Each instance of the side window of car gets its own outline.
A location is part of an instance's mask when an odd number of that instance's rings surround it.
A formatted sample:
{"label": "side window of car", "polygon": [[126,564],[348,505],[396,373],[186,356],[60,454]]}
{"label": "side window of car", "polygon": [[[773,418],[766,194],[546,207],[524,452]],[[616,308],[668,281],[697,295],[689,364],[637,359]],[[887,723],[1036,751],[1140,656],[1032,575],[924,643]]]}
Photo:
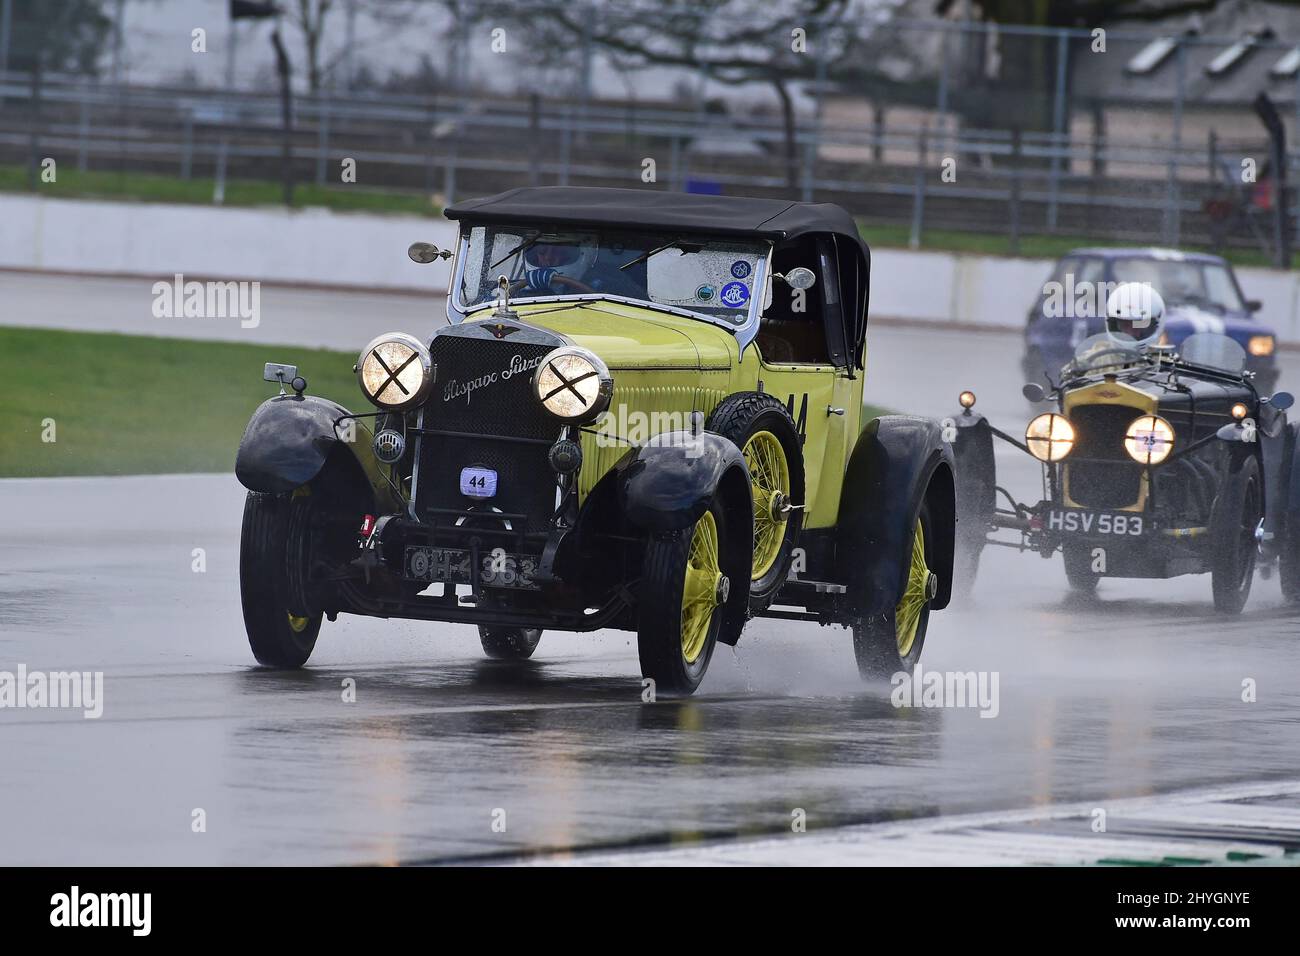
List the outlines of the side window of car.
{"label": "side window of car", "polygon": [[1061,316],[1055,309],[1068,283],[1068,277],[1076,274],[1080,266],[1081,258],[1077,256],[1067,256],[1058,262],[1056,268],[1040,290],[1036,309],[1031,310],[1029,317],[1030,324],[1040,321],[1055,324],[1061,320]]}
{"label": "side window of car", "polygon": [[773,271],[782,275],[797,267],[809,268],[818,278],[812,289],[795,290],[780,280],[773,280],[770,301],[762,317],[757,337],[759,351],[765,360],[772,363],[829,364],[824,325],[826,279],[814,237],[805,237],[776,246],[773,253]]}
{"label": "side window of car", "polygon": [[1077,344],[1096,330],[1097,320],[1104,317],[1106,303],[1105,262],[1101,257],[1090,256],[1081,258],[1073,285],[1074,304],[1070,310],[1072,329],[1071,342]]}

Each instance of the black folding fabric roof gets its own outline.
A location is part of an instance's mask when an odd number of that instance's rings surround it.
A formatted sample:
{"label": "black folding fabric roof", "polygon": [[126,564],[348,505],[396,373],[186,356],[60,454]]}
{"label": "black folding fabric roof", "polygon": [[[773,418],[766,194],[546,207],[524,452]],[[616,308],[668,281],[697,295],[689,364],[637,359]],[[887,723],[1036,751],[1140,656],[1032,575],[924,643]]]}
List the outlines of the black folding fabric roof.
{"label": "black folding fabric roof", "polygon": [[636,230],[701,232],[736,236],[745,235],[777,240],[812,233],[829,233],[849,238],[862,244],[854,219],[842,208],[834,204],[793,202],[786,200],[688,194],[655,189],[556,187],[523,187],[489,197],[465,201],[448,208],[444,214],[452,220],[469,219],[480,222],[546,223],[626,228]]}

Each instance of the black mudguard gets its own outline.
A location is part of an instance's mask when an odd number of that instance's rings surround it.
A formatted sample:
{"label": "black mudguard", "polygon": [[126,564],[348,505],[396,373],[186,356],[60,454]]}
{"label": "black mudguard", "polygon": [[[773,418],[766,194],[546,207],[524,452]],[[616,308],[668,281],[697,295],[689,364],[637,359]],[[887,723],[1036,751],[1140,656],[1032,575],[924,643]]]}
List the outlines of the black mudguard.
{"label": "black mudguard", "polygon": [[1284,423],[1275,439],[1263,438],[1265,502],[1265,531],[1274,534],[1269,548],[1275,553],[1283,547],[1288,547],[1295,553],[1300,553],[1300,423]]}
{"label": "black mudguard", "polygon": [[614,468],[619,500],[628,522],[649,534],[666,534],[691,528],[720,495],[726,517],[727,537],[721,558],[732,584],[718,641],[733,646],[738,640],[747,616],[752,565],[753,512],[748,470],[739,448],[726,437],[705,431],[695,435],[685,432],[665,433],[630,451]]}
{"label": "black mudguard", "polygon": [[992,432],[989,424],[982,415],[967,410],[943,423],[949,427],[955,467],[955,490],[958,533],[980,538],[985,535],[995,511],[996,473]]}
{"label": "black mudguard", "polygon": [[908,565],[903,555],[923,499],[929,501],[935,552],[926,559],[939,580],[938,592],[931,602],[931,609],[944,609],[951,599],[955,525],[954,459],[951,448],[944,442],[941,428],[935,421],[911,416],[884,416],[870,422],[857,441],[847,469],[838,522],[837,564],[850,570],[863,587],[851,587],[848,595],[850,610],[857,615],[876,615],[894,609],[903,594]]}
{"label": "black mudguard", "polygon": [[714,497],[728,472],[739,470],[748,489],[748,471],[740,451],[730,440],[709,431],[695,435],[685,432],[672,432],[657,436],[642,446],[632,449],[617,465],[619,491],[624,513],[633,524],[652,533],[665,533],[692,527],[711,505]]}
{"label": "black mudguard", "polygon": [[[383,477],[368,440],[343,441],[343,426],[336,426],[340,419],[351,414],[345,407],[316,396],[283,395],[269,399],[256,410],[247,426],[237,454],[235,472],[239,482],[252,491],[275,493],[291,491],[316,479],[336,449],[352,460],[370,485],[377,504],[393,504],[395,497]],[[358,428],[356,434],[361,437],[366,433]]]}

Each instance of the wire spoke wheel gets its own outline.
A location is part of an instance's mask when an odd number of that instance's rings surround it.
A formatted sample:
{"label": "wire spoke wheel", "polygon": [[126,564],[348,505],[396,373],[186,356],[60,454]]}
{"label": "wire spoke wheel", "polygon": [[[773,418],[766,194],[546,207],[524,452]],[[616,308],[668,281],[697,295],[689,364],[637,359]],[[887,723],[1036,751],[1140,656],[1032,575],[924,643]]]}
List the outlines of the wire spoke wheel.
{"label": "wire spoke wheel", "polygon": [[919,517],[915,527],[906,587],[895,611],[895,624],[898,652],[901,657],[907,657],[916,639],[922,613],[930,597],[930,571],[926,563],[924,533]]}
{"label": "wire spoke wheel", "polygon": [[867,681],[889,680],[898,672],[911,673],[922,652],[928,628],[931,606],[938,592],[939,579],[928,565],[927,553],[934,553],[929,507],[923,503],[913,525],[910,540],[901,545],[899,557],[903,576],[901,592],[895,605],[882,612],[866,614],[851,623],[854,650],[860,675]]}
{"label": "wire spoke wheel", "polygon": [[[716,645],[733,591],[725,568],[738,564],[737,551],[744,555],[743,540],[728,545],[727,530],[728,512],[721,501],[716,501],[693,525],[680,531],[649,537],[638,592],[637,646],[643,677],[653,679],[656,693],[675,695],[692,694],[703,678]],[[740,495],[734,491],[736,506],[743,507]]]}
{"label": "wire spoke wheel", "polygon": [[681,616],[681,638],[683,659],[692,664],[698,659],[706,644],[714,611],[718,604],[718,587],[721,576],[717,525],[712,512],[706,512],[697,523],[693,532],[685,570]]}
{"label": "wire spoke wheel", "polygon": [[761,431],[754,434],[746,443],[742,451],[750,472],[754,511],[754,547],[752,579],[756,581],[764,577],[777,561],[786,535],[787,513],[783,509],[790,500],[791,486],[789,468],[783,447],[775,435],[768,431]]}

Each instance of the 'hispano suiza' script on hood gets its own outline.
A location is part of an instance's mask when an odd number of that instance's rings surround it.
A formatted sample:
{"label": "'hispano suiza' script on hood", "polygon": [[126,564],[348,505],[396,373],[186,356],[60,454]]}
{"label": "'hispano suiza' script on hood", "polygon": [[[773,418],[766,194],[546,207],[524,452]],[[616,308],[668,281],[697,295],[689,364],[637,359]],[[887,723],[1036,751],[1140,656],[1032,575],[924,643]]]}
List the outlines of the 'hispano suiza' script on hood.
{"label": "'hispano suiza' script on hood", "polygon": [[515,354],[506,368],[498,372],[492,372],[463,382],[456,379],[450,379],[444,388],[443,399],[445,403],[463,397],[467,405],[471,403],[473,393],[477,390],[508,380],[516,375],[533,371],[543,362],[546,356],[542,355],[526,360],[520,354]]}

